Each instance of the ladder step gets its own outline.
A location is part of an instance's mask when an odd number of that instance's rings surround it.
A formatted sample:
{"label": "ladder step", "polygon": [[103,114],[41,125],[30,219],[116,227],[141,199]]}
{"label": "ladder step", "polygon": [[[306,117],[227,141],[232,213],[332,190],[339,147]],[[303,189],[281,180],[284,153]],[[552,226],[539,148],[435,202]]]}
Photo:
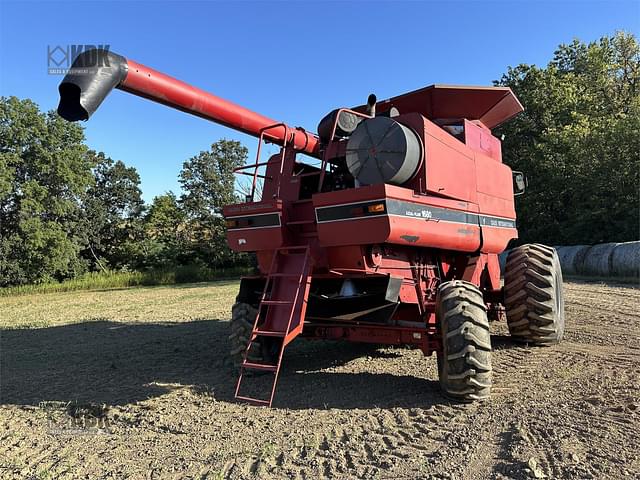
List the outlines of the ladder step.
{"label": "ladder step", "polygon": [[[276,337],[282,339],[279,346],[280,353],[275,365],[271,363],[255,363],[245,358],[241,365],[241,370],[234,396],[238,400],[257,405],[266,406],[272,405],[284,350],[288,342],[301,333],[303,318],[302,312],[307,300],[311,276],[311,248],[307,245],[295,245],[276,248],[274,254],[271,267],[263,291],[258,313],[254,321],[251,338],[252,343],[259,337]],[[259,370],[272,373],[270,395],[267,395],[268,399],[245,396],[239,394],[245,381],[249,381],[250,376],[245,377],[244,372],[250,370]],[[276,313],[288,316],[286,327],[280,319],[275,318]],[[282,277],[296,279],[291,281],[275,282],[276,278]],[[280,309],[269,309],[264,306],[287,306]],[[295,224],[316,223],[309,221],[300,221]],[[263,388],[259,382],[255,387]],[[269,288],[270,282],[272,286],[271,294]]]}
{"label": "ladder step", "polygon": [[298,221],[292,221],[286,222],[286,225],[299,225],[314,224],[316,223],[315,220],[302,220]]}
{"label": "ladder step", "polygon": [[252,332],[252,333],[258,336],[277,337],[285,337],[286,333],[282,331],[274,331],[260,330],[256,330]]}
{"label": "ladder step", "polygon": [[277,365],[260,364],[249,362],[243,362],[241,367],[255,370],[259,370],[275,372],[277,369]]}
{"label": "ladder step", "polygon": [[292,305],[293,303],[292,301],[276,300],[263,300],[260,305]]}
{"label": "ladder step", "polygon": [[262,405],[268,405],[271,403],[267,400],[257,399],[238,395],[238,396],[234,397],[239,400]]}
{"label": "ladder step", "polygon": [[298,251],[284,252],[281,251],[277,253],[282,257],[304,257],[306,256],[306,252],[302,251],[303,252]]}

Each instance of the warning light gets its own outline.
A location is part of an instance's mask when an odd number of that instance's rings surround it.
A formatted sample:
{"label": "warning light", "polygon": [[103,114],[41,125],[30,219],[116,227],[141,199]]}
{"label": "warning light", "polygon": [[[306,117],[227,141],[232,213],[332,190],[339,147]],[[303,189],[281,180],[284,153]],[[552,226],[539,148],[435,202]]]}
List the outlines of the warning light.
{"label": "warning light", "polygon": [[226,220],[225,223],[228,228],[231,228],[236,226],[237,224],[236,220]]}
{"label": "warning light", "polygon": [[373,213],[384,212],[385,210],[385,205],[382,203],[378,204],[376,204],[368,206],[368,211],[369,213]]}

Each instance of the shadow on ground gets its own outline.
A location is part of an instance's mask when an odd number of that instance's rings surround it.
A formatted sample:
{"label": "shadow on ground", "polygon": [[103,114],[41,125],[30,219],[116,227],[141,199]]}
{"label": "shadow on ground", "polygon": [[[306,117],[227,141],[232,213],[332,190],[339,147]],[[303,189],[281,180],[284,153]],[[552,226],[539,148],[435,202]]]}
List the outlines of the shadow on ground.
{"label": "shadow on ground", "polygon": [[[215,285],[223,287],[225,286],[238,285],[238,280],[230,278],[231,279],[218,279],[210,281],[184,283],[166,284],[142,284],[134,286],[113,287],[103,288],[97,288],[83,291],[87,292],[102,293],[102,292],[129,291],[133,288],[144,289],[164,289],[169,288],[172,290],[188,289],[205,288],[210,288]],[[77,293],[77,290],[71,290],[68,292],[43,292],[56,294],[65,293]]]}
{"label": "shadow on ground", "polygon": [[[237,375],[227,361],[228,321],[206,320],[178,323],[127,324],[95,319],[76,324],[36,329],[3,330],[0,334],[0,404],[35,405],[47,401],[55,401],[113,405],[123,405],[161,395],[180,385],[192,386],[194,390],[211,392],[218,401],[232,401]],[[302,339],[287,348],[279,382],[275,406],[294,409],[315,408],[351,408],[428,407],[434,404],[449,403],[440,395],[436,381],[409,375],[325,370],[343,365],[359,357],[394,357],[404,355],[402,350],[376,350],[367,345]]]}
{"label": "shadow on ground", "polygon": [[[191,386],[196,391],[212,393],[217,400],[232,401],[237,374],[228,362],[227,349],[228,321],[204,320],[176,323],[130,324],[95,319],[76,324],[46,328],[6,330],[0,332],[0,404],[35,405],[49,401],[72,402],[113,405],[123,405],[161,395],[179,386]],[[448,403],[439,393],[437,382],[416,376],[381,373],[332,371],[330,367],[339,367],[361,356],[389,359],[404,355],[402,350],[379,350],[365,344],[300,339],[287,348],[278,386],[275,406],[294,409],[315,408],[353,408],[428,407],[435,404]],[[493,336],[494,349],[498,350],[511,347],[512,343],[509,336]],[[266,379],[256,379],[254,383],[265,383]]]}

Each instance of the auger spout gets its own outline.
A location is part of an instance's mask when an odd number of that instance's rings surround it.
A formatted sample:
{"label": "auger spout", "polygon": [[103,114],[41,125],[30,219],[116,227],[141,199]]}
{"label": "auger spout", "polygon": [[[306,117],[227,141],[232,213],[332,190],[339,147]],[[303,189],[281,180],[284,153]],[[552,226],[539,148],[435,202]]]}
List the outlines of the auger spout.
{"label": "auger spout", "polygon": [[[75,60],[69,72],[59,86],[60,99],[58,114],[68,121],[88,120],[101,104],[109,93],[115,88],[217,123],[253,136],[259,137],[263,129],[281,123],[209,93],[205,91],[109,51],[96,49],[83,52]],[[293,145],[296,150],[319,158],[320,143],[317,136],[303,129],[282,126],[271,129],[264,133],[265,139],[281,145],[286,142]]]}

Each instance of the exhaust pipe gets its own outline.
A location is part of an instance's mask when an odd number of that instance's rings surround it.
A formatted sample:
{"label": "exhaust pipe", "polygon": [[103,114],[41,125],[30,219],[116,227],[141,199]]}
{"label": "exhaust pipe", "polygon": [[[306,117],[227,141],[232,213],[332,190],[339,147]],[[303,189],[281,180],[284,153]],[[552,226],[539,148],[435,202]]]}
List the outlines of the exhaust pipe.
{"label": "exhaust pipe", "polygon": [[88,120],[112,90],[116,88],[199,117],[204,118],[256,137],[260,136],[264,130],[264,139],[283,146],[285,142],[297,150],[317,158],[321,158],[319,137],[299,127],[292,128],[255,112],[206,92],[200,89],[119,55],[106,50],[93,49],[81,53],[74,61],[70,70],[59,86],[60,100],[57,112],[60,116],[69,121]]}
{"label": "exhaust pipe", "polygon": [[368,116],[369,114],[372,118],[376,116],[376,107],[377,99],[376,95],[372,93],[368,96],[366,109]]}

